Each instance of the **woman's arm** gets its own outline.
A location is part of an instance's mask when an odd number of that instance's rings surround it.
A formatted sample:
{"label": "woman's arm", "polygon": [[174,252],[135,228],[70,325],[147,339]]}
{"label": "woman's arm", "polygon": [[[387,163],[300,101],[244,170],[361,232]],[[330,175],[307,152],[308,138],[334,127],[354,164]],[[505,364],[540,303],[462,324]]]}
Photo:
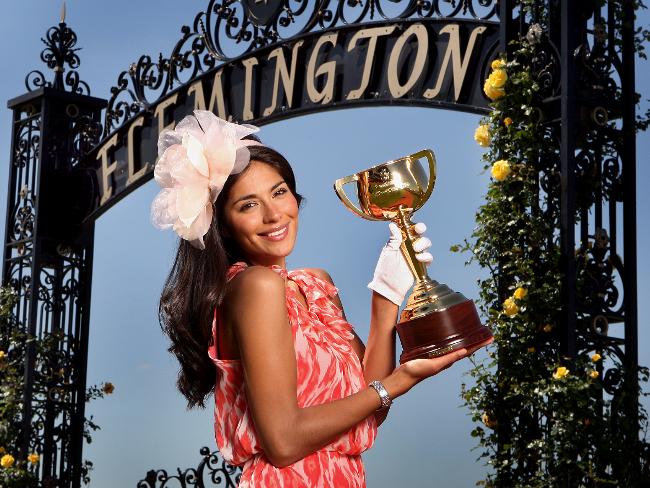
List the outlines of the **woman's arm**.
{"label": "woman's arm", "polygon": [[[348,397],[312,407],[299,408],[297,402],[297,375],[294,345],[286,307],[284,280],[274,271],[261,267],[251,267],[233,278],[224,310],[225,318],[233,327],[241,356],[250,409],[260,441],[269,460],[278,467],[287,466],[326,445],[374,412],[380,405],[380,399],[374,389],[366,388]],[[402,395],[425,376],[431,376],[467,354],[465,349],[433,360],[420,360],[425,364],[401,366],[382,381],[392,398]]]}
{"label": "woman's arm", "polygon": [[366,383],[377,379],[381,380],[389,375],[395,368],[395,358],[396,326],[398,311],[398,306],[373,290],[372,295],[370,328],[368,340],[363,361]]}
{"label": "woman's arm", "polygon": [[[372,295],[370,329],[367,347],[356,334],[352,342],[352,346],[362,362],[365,382],[367,384],[374,380],[382,380],[395,370],[395,351],[396,331],[395,326],[397,319],[398,307],[389,300],[373,291]],[[309,270],[322,279],[334,285],[332,278],[324,269],[313,268]],[[376,425],[381,425],[387,416],[389,408],[385,408],[375,413]],[[347,320],[339,294],[331,298],[341,310],[345,319]]]}
{"label": "woman's arm", "polygon": [[[396,331],[395,326],[397,321],[398,307],[392,302],[381,295],[373,291],[372,295],[370,329],[367,347],[356,334],[352,342],[352,346],[362,362],[366,385],[374,380],[382,380],[395,369],[395,349]],[[318,268],[310,268],[309,271],[326,281],[335,286],[331,276],[325,270]],[[344,319],[347,320],[341,300],[338,294],[331,299],[341,309]]]}
{"label": "woman's arm", "polygon": [[277,273],[262,267],[251,267],[233,278],[228,296],[228,303],[225,312],[228,321],[234,329],[245,373],[249,404],[259,437],[267,457],[275,466],[286,466],[326,445],[374,412],[380,406],[379,398],[375,391],[367,389],[344,399],[300,410],[297,403],[297,369],[293,340],[286,307],[285,282]]}
{"label": "woman's arm", "polygon": [[[398,307],[382,296],[373,291],[371,306],[371,313],[370,328],[367,345],[363,350],[360,356],[362,362],[365,382],[367,384],[374,380],[383,380],[395,370],[395,351],[396,331],[395,326],[397,318]],[[386,407],[375,412],[375,419],[378,426],[382,424],[387,417],[390,407]]]}

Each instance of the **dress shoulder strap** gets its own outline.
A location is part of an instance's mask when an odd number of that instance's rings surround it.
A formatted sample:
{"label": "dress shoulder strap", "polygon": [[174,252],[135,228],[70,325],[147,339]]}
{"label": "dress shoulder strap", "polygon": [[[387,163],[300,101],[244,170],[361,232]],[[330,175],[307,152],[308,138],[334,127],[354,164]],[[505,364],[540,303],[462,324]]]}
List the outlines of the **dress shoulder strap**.
{"label": "dress shoulder strap", "polygon": [[[227,273],[227,280],[229,281],[235,276],[241,272],[249,267],[249,265],[242,261],[238,261],[230,266]],[[288,277],[290,273],[284,269],[277,265],[272,265],[267,267],[274,271],[284,278]]]}
{"label": "dress shoulder strap", "polygon": [[235,263],[230,266],[227,272],[227,281],[229,281],[238,274],[242,271],[249,267],[248,266],[245,262],[241,261]]}
{"label": "dress shoulder strap", "polygon": [[323,279],[312,271],[308,269],[297,269],[288,273],[290,279],[300,284],[304,290],[309,289],[311,290],[315,288],[322,292],[330,298],[338,294],[338,288],[329,282]]}

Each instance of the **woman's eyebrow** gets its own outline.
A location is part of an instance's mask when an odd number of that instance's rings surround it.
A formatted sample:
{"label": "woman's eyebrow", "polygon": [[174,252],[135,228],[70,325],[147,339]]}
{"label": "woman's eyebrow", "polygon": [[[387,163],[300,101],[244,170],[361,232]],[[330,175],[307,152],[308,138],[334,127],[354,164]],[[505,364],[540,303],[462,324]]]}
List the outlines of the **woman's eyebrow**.
{"label": "woman's eyebrow", "polygon": [[[241,201],[253,198],[254,198],[258,195],[253,194],[249,194],[241,197],[236,200],[236,201],[232,203],[235,204]],[[286,181],[282,180],[272,186],[269,191],[271,192]]]}

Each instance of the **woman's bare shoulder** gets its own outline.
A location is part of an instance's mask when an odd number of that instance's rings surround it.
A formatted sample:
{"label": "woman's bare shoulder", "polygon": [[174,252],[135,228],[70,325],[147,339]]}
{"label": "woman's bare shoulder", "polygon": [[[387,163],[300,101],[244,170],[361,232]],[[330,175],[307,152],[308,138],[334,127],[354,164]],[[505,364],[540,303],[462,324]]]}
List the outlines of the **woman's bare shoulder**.
{"label": "woman's bare shoulder", "polygon": [[272,295],[281,290],[284,294],[284,279],[276,272],[264,266],[250,266],[239,273],[229,281],[226,295],[229,300],[235,300],[241,297],[248,298],[264,298],[259,295],[268,293]]}
{"label": "woman's bare shoulder", "polygon": [[[226,344],[226,351],[239,351],[238,340],[235,333],[235,329],[244,330],[248,324],[256,330],[256,324],[265,317],[268,311],[276,309],[280,301],[284,304],[285,291],[283,278],[271,269],[260,266],[252,266],[241,271],[229,281],[225,294],[221,303],[222,330],[226,332],[221,334]],[[240,354],[238,352],[231,357],[238,359]]]}

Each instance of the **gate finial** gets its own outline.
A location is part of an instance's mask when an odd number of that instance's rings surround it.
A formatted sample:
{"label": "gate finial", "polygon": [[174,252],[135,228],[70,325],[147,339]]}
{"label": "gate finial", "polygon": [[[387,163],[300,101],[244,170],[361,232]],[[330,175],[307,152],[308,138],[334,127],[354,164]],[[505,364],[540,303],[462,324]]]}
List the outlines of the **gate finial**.
{"label": "gate finial", "polygon": [[79,94],[90,94],[90,90],[87,84],[79,78],[79,74],[76,70],[80,64],[80,60],[76,52],[80,49],[75,47],[77,40],[77,34],[65,24],[66,17],[66,2],[63,0],[60,16],[60,25],[50,27],[42,40],[46,47],[41,54],[41,59],[54,73],[53,81],[47,81],[45,76],[40,70],[33,70],[26,76],[25,85],[30,92],[44,87],[50,87]]}

